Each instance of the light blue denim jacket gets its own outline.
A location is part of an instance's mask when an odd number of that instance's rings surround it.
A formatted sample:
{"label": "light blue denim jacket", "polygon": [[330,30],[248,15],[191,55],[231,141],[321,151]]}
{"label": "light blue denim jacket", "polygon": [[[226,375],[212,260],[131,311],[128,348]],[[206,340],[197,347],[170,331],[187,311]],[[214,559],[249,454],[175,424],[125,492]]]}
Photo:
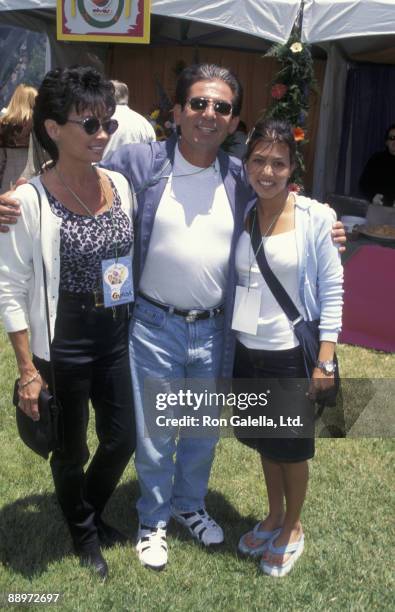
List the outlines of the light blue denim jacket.
{"label": "light blue denim jacket", "polygon": [[[133,268],[135,289],[136,294],[147,254],[155,217],[168,177],[172,171],[177,138],[171,138],[166,141],[146,144],[134,144],[122,146],[100,165],[106,168],[122,173],[128,180],[137,197],[138,207],[135,219],[135,235]],[[224,346],[222,360],[221,375],[226,378],[232,375],[234,357],[235,337],[231,327],[236,280],[235,257],[236,245],[243,228],[243,219],[247,204],[254,197],[249,187],[242,177],[242,167],[239,159],[230,157],[220,149],[217,156],[223,181],[234,219],[234,228],[231,245],[226,286],[224,297]]]}

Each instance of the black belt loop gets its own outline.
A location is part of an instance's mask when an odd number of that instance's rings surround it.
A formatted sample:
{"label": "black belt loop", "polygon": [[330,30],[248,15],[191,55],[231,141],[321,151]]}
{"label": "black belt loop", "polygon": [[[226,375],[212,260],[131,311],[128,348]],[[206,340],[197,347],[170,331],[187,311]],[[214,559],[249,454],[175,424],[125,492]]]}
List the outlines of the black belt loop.
{"label": "black belt loop", "polygon": [[146,295],[141,292],[137,292],[139,296],[149,303],[169,313],[184,317],[189,324],[196,321],[215,317],[223,314],[224,310],[223,306],[219,306],[211,309],[203,310],[196,309],[186,310],[179,309],[173,306],[169,306],[161,303]]}

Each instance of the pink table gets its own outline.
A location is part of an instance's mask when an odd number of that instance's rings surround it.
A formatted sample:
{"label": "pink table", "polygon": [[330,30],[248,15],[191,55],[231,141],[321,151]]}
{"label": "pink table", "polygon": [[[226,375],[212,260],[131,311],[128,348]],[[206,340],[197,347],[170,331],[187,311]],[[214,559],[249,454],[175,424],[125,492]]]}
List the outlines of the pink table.
{"label": "pink table", "polygon": [[366,245],[359,248],[344,264],[344,291],[343,330],[338,342],[346,343],[389,352],[395,352],[395,249],[374,245]]}

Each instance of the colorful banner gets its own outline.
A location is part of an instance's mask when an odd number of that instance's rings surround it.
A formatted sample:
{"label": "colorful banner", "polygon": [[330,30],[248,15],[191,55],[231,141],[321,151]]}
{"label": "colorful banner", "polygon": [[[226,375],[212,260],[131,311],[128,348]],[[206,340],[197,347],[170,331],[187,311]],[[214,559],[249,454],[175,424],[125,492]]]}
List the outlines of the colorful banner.
{"label": "colorful banner", "polygon": [[57,0],[57,36],[58,40],[79,41],[150,43],[150,0]]}

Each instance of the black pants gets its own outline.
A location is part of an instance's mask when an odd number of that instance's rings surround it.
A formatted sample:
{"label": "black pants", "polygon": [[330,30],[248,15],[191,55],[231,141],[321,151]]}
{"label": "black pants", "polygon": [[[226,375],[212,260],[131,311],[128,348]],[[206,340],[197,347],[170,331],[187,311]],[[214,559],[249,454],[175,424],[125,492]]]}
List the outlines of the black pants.
{"label": "black pants", "polygon": [[[69,527],[76,548],[86,547],[97,539],[96,523],[115,488],[135,448],[135,423],[128,349],[128,306],[120,306],[115,309],[95,308],[90,296],[76,296],[60,293],[54,337],[51,349],[55,371],[56,393],[63,408],[64,426],[64,444],[62,450],[53,452],[51,459],[51,466],[57,497]],[[96,451],[85,473],[84,466],[90,457],[87,442],[87,429],[89,417],[89,399],[95,411],[96,431],[99,443]],[[51,388],[50,363],[34,357],[34,362]]]}
{"label": "black pants", "polygon": [[[234,371],[234,388],[237,392],[250,391],[247,379],[262,379],[262,389],[267,389],[264,379],[305,379],[305,370],[302,352],[299,346],[288,350],[274,351],[249,349],[237,341]],[[289,437],[285,438],[260,436],[258,430],[256,437],[245,437],[240,429],[235,428],[235,434],[239,441],[256,450],[267,459],[278,462],[300,462],[314,457],[315,447],[314,438],[302,437]],[[289,401],[295,406],[308,411],[312,410],[310,401],[305,396],[306,389],[302,386],[295,384],[289,380]]]}

